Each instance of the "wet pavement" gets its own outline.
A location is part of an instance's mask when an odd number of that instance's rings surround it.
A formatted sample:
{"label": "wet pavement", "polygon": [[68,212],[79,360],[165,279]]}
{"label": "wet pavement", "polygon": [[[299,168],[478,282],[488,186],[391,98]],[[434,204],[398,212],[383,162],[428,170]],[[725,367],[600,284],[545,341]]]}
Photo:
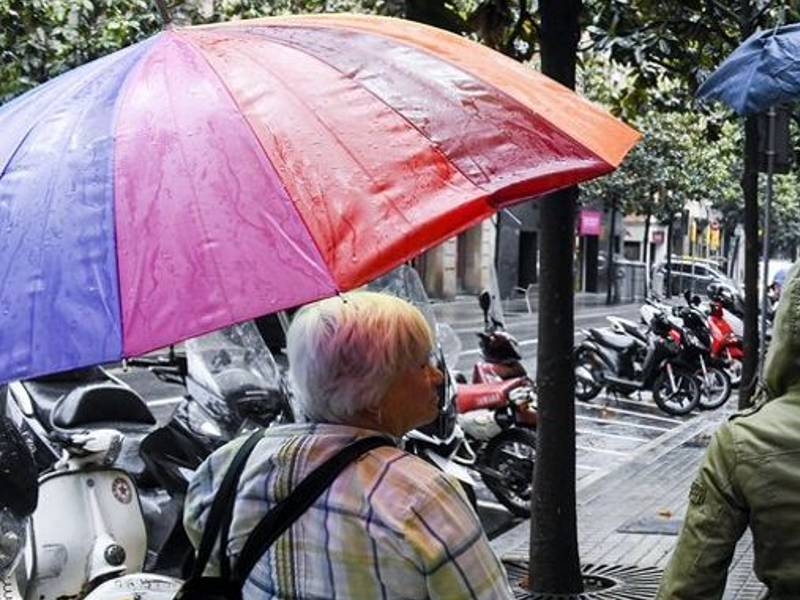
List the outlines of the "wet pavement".
{"label": "wet pavement", "polygon": [[[732,400],[728,405],[715,411],[696,414],[639,449],[627,460],[608,470],[601,476],[580,480],[577,487],[577,506],[579,548],[582,564],[587,565],[603,565],[618,569],[650,569],[660,580],[660,571],[665,568],[674,547],[688,503],[688,492],[713,431],[735,408]],[[761,597],[765,590],[753,573],[752,537],[747,533],[738,543],[730,568],[723,600],[754,600]],[[504,560],[528,561],[530,529],[529,521],[519,521],[492,540],[493,547]],[[618,597],[653,598],[653,594]]]}

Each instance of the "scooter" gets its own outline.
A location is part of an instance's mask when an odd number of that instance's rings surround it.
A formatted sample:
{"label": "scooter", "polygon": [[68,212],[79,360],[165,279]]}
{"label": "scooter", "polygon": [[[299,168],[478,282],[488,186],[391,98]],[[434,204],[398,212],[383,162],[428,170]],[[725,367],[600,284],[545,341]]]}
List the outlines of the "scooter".
{"label": "scooter", "polygon": [[536,437],[534,432],[537,422],[534,390],[525,376],[507,381],[458,385],[455,402],[458,414],[458,422],[465,433],[475,457],[472,468],[479,473],[485,485],[504,506],[517,517],[530,517],[531,484],[536,448]]}
{"label": "scooter", "polygon": [[189,480],[198,466],[216,449],[241,434],[256,428],[293,420],[288,389],[282,375],[253,322],[248,321],[186,341],[184,355],[172,352],[167,356],[132,359],[128,365],[147,368],[162,381],[182,384],[187,392],[168,423],[152,432],[141,442],[140,453],[149,477],[169,500],[170,513],[161,515],[160,527],[147,528],[157,533],[157,539],[151,541],[147,569],[172,575],[185,575],[193,556],[193,550],[182,528],[182,507]]}
{"label": "scooter", "polygon": [[742,337],[736,333],[734,328],[730,321],[729,315],[720,300],[715,294],[711,293],[709,297],[709,324],[712,340],[711,353],[714,357],[725,361],[725,369],[729,376],[733,387],[738,387],[741,381],[742,365],[744,354]]}
{"label": "scooter", "polygon": [[575,350],[576,372],[576,397],[582,401],[592,400],[605,386],[613,393],[628,394],[645,390],[652,390],[655,403],[665,412],[674,415],[686,415],[696,408],[700,399],[700,387],[690,368],[681,357],[681,336],[675,324],[670,322],[666,315],[660,312],[653,316],[651,327],[652,335],[648,342],[647,354],[640,369],[635,360],[640,344],[631,336],[614,334],[611,330],[591,329],[585,332],[587,336]]}
{"label": "scooter", "polygon": [[[30,528],[30,517],[34,512],[38,503],[38,471],[30,448],[14,423],[5,416],[0,415],[0,582],[0,597],[9,600],[21,598],[20,583],[25,583],[15,576],[18,571],[17,567],[27,548]],[[0,385],[0,395],[5,395],[5,386]]]}
{"label": "scooter", "polygon": [[497,302],[493,300],[491,292],[483,289],[478,298],[484,320],[484,331],[478,333],[481,358],[473,365],[472,378],[472,383],[478,383],[501,382],[505,380],[527,377],[527,372],[521,361],[522,357],[519,344],[515,337],[505,330],[501,312]]}
{"label": "scooter", "polygon": [[[79,597],[106,580],[125,573],[138,572],[143,568],[147,545],[145,522],[138,491],[130,472],[113,466],[131,448],[130,439],[156,423],[144,401],[132,390],[116,381],[98,381],[76,385],[72,374],[60,381],[58,375],[29,382],[12,383],[4,400],[5,414],[20,430],[31,447],[37,450],[39,462],[53,456],[54,461],[39,472],[39,502],[32,516],[24,559],[10,577],[18,585],[21,598],[33,600],[46,600]],[[48,411],[49,428],[45,427],[35,413]],[[59,387],[70,389],[66,394],[57,395]],[[94,372],[94,377],[101,378],[103,372]],[[58,396],[51,404],[45,400]]]}
{"label": "scooter", "polygon": [[687,362],[695,367],[695,372],[701,387],[700,408],[708,410],[720,407],[727,401],[731,393],[731,381],[724,369],[726,361],[712,353],[712,335],[709,321],[705,313],[700,310],[701,301],[698,296],[692,296],[688,290],[684,294],[686,301],[686,306],[673,306],[673,314],[682,320],[684,327],[678,329],[682,337],[681,348]]}

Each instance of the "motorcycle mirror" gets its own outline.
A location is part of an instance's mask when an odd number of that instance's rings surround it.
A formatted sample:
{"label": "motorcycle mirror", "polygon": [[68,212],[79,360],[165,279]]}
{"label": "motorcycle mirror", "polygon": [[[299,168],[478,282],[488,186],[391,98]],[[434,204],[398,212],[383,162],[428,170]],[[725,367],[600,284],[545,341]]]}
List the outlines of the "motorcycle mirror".
{"label": "motorcycle mirror", "polygon": [[691,299],[691,304],[695,306],[699,306],[700,305],[702,301],[700,297],[701,296],[694,294]]}
{"label": "motorcycle mirror", "polygon": [[691,305],[692,301],[691,300],[691,293],[689,289],[685,289],[683,293],[683,295],[687,303],[687,304]]}
{"label": "motorcycle mirror", "polygon": [[19,430],[11,420],[4,416],[0,416],[0,483],[0,507],[7,508],[18,518],[28,517],[34,512],[38,501],[38,472],[33,455],[25,440]]}

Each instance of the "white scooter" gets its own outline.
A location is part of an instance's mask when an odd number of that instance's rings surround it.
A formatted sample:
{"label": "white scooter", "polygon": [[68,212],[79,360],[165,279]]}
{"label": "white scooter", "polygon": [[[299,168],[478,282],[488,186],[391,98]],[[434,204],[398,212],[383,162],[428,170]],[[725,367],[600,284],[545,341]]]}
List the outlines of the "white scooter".
{"label": "white scooter", "polygon": [[111,466],[128,446],[125,434],[107,425],[123,422],[141,430],[155,422],[143,401],[129,388],[115,384],[100,383],[78,386],[54,403],[50,417],[52,428],[45,437],[31,431],[32,399],[21,384],[11,384],[11,394],[6,403],[6,411],[33,447],[46,439],[61,456],[51,467],[39,476],[39,501],[30,521],[24,555],[15,571],[2,582],[3,588],[17,593],[8,597],[29,600],[63,600],[82,597],[108,579],[143,570],[147,546],[145,524],[136,486],[127,472]]}

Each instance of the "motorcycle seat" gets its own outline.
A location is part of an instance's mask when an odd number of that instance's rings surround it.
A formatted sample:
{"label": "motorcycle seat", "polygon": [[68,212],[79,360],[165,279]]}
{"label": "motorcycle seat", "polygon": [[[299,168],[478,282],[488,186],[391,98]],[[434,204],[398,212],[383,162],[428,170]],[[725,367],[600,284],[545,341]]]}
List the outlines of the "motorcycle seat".
{"label": "motorcycle seat", "polygon": [[462,414],[479,409],[492,409],[504,406],[508,403],[508,395],[510,391],[527,383],[527,379],[521,377],[500,382],[469,384],[461,384],[457,385],[456,403],[457,411]]}
{"label": "motorcycle seat", "polygon": [[615,334],[609,331],[598,329],[590,329],[589,331],[598,342],[615,350],[621,351],[625,351],[636,345],[637,343],[631,336]]}
{"label": "motorcycle seat", "polygon": [[51,413],[58,400],[68,393],[78,385],[82,385],[106,382],[110,380],[100,368],[94,366],[26,380],[21,382],[29,396],[37,420],[48,430],[51,426]]}
{"label": "motorcycle seat", "polygon": [[65,429],[77,428],[104,423],[117,423],[143,425],[154,425],[157,421],[140,395],[131,388],[113,383],[98,383],[79,386],[58,400],[51,413],[51,422],[54,427]]}

